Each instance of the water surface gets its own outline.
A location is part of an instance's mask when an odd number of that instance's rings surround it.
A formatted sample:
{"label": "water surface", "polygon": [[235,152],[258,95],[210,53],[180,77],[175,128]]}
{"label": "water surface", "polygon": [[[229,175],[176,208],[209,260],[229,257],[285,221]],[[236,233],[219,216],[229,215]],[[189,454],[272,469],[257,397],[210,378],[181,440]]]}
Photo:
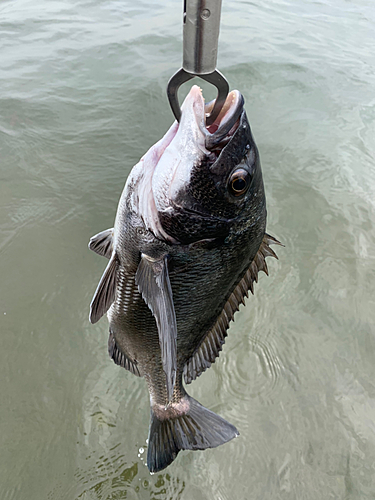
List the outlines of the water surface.
{"label": "water surface", "polygon": [[[241,437],[213,451],[180,453],[173,466],[151,477],[145,464],[149,406],[145,383],[111,362],[107,354],[107,319],[93,326],[88,323],[88,307],[106,262],[86,248],[91,235],[112,226],[119,197],[128,172],[148,148],[161,137],[173,121],[164,90],[169,77],[181,64],[181,1],[78,0],[1,2],[0,127],[0,251],[1,261],[0,314],[2,337],[0,356],[0,499],[75,499],[235,499],[375,499],[375,303],[375,171],[374,167],[375,107],[375,10],[372,0],[304,0],[273,0],[263,2],[224,0],[218,64],[232,86],[243,93],[250,122],[260,151],[268,205],[268,230],[286,245],[277,251],[281,260],[269,262],[270,277],[262,276],[254,294],[239,311],[218,362],[188,388],[193,397],[234,424]],[[206,98],[213,98],[213,89],[202,84]]]}

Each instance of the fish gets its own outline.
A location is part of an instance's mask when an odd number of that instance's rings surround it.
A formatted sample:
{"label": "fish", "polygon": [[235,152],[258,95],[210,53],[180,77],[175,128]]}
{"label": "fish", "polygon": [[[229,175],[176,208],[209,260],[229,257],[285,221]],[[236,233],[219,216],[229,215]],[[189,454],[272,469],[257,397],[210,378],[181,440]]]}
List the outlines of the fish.
{"label": "fish", "polygon": [[223,347],[230,323],[249,291],[253,294],[260,270],[268,274],[266,256],[278,257],[269,245],[281,243],[266,232],[266,202],[258,150],[253,138],[244,107],[244,98],[238,90],[230,92],[217,118],[211,126],[206,126],[206,116],[212,109],[215,101],[205,104],[201,89],[194,84],[182,104],[180,123],[174,122],[163,138],[150,148],[130,172],[119,202],[114,227],[101,232],[90,239],[89,248],[109,260],[90,305],[90,322],[94,324],[107,313],[109,324],[108,352],[113,361],[135,375],[145,379],[149,390],[151,411],[146,465],[152,473],[162,470],[171,464],[181,450],[202,450],[226,443],[239,435],[235,426],[202,405],[188,394],[184,386],[191,383],[213,364]]}

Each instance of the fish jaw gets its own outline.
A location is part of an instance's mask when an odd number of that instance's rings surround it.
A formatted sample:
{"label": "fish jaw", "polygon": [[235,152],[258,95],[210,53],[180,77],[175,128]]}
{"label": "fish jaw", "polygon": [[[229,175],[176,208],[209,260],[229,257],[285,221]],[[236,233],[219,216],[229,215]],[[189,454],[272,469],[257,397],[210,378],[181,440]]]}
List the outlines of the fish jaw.
{"label": "fish jaw", "polygon": [[176,120],[165,135],[153,146],[148,151],[133,168],[129,176],[119,205],[118,212],[119,230],[121,230],[121,213],[129,207],[132,211],[140,216],[146,228],[158,239],[174,244],[179,242],[171,236],[164,230],[160,221],[159,212],[165,210],[171,210],[170,193],[176,184],[187,181],[189,176],[189,169],[180,170],[181,165],[190,165],[204,156],[207,152],[204,145],[207,132],[205,128],[205,110],[203,97],[200,88],[194,85],[182,105],[182,114],[180,124]]}
{"label": "fish jaw", "polygon": [[[175,122],[162,139],[152,147],[133,169],[127,183],[128,187],[125,197],[130,195],[132,208],[141,218],[146,228],[158,239],[167,243],[178,244],[187,238],[180,239],[171,233],[169,219],[181,212],[198,213],[199,223],[204,224],[200,217],[213,217],[209,210],[200,210],[200,204],[188,194],[193,175],[199,171],[199,175],[206,175],[201,167],[213,153],[209,150],[214,147],[216,152],[225,146],[237,130],[240,115],[243,109],[243,97],[237,90],[230,92],[219,115],[213,124],[206,128],[206,114],[212,108],[213,102],[205,105],[201,90],[198,86],[194,85],[185,99],[181,109],[182,113],[180,123]],[[221,234],[224,230],[220,229],[215,237]]]}
{"label": "fish jaw", "polygon": [[118,208],[115,225],[116,234],[122,231],[123,217],[128,209],[141,217],[145,227],[153,233],[157,238],[174,243],[176,240],[170,237],[163,229],[160,222],[152,190],[152,178],[157,165],[164,152],[175,136],[178,130],[179,125],[176,120],[172,125],[163,138],[153,145],[134,167],[129,175],[122,194]]}
{"label": "fish jaw", "polygon": [[184,102],[181,109],[181,120],[176,135],[164,152],[157,165],[152,178],[152,190],[155,203],[158,212],[169,212],[173,210],[173,203],[179,191],[189,183],[193,165],[198,164],[209,152],[205,146],[206,137],[208,132],[205,126],[205,110],[204,101],[201,90],[198,86],[194,85],[191,89]]}

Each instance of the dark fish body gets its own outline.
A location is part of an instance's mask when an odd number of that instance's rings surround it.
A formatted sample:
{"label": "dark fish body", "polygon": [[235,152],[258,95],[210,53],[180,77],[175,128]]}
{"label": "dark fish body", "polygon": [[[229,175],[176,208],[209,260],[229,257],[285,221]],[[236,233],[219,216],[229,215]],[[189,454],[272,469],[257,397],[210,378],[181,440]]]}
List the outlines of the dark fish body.
{"label": "dark fish body", "polygon": [[147,463],[151,472],[161,470],[171,463],[181,449],[202,449],[215,447],[239,435],[234,426],[201,405],[186,393],[182,382],[190,383],[213,363],[221,350],[230,321],[256,280],[259,269],[267,272],[265,257],[274,254],[268,244],[278,242],[265,233],[266,219],[266,205],[258,152],[252,136],[240,93],[232,93],[218,123],[208,131],[205,127],[203,100],[197,87],[193,87],[183,106],[180,125],[174,124],[164,138],[149,151],[134,168],[129,177],[120,200],[114,228],[100,233],[91,239],[90,248],[110,259],[92,302],[90,320],[95,323],[108,310],[109,328],[109,354],[117,364],[146,379],[150,395],[151,415]]}

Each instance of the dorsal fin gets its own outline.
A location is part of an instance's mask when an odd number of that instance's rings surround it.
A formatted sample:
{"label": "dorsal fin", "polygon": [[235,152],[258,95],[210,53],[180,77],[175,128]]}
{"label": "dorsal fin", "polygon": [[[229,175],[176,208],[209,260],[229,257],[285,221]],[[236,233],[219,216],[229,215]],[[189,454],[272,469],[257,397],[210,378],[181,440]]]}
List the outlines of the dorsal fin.
{"label": "dorsal fin", "polygon": [[110,259],[113,251],[113,227],[97,234],[90,238],[89,245],[89,249],[90,249],[100,255]]}
{"label": "dorsal fin", "polygon": [[213,327],[210,329],[198,348],[184,366],[184,379],[186,383],[190,383],[214,363],[220,352],[225,341],[230,322],[233,318],[241,303],[244,303],[244,297],[248,295],[249,290],[254,294],[254,287],[253,283],[258,281],[258,275],[259,271],[264,271],[268,276],[268,270],[265,259],[266,257],[271,256],[278,258],[274,251],[270,248],[269,244],[275,244],[282,245],[279,241],[267,234],[265,234],[261,244],[250,266],[229,297],[217,319]]}

